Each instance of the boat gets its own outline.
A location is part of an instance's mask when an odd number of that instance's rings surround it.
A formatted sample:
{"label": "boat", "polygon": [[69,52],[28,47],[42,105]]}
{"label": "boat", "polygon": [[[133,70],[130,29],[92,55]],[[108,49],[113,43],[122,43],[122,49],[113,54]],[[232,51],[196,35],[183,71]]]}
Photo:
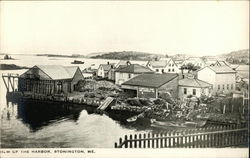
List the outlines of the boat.
{"label": "boat", "polygon": [[75,60],[72,62],[70,63],[73,64],[84,64],[84,62],[83,61]]}
{"label": "boat", "polygon": [[136,115],[127,119],[126,121],[129,122],[133,122],[137,120],[139,118],[143,118],[144,117],[144,113],[145,112],[141,113],[138,115]]}
{"label": "boat", "polygon": [[152,127],[154,127],[164,129],[169,129],[167,128],[172,127],[187,128],[185,127],[197,128],[205,126],[205,124],[208,122],[204,121],[152,121],[151,126]]}

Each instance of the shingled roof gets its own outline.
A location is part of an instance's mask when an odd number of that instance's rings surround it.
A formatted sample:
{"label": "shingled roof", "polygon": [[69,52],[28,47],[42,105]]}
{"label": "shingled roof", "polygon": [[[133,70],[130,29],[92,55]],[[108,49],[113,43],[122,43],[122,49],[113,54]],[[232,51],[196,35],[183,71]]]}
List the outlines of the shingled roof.
{"label": "shingled roof", "polygon": [[212,85],[204,81],[198,79],[192,78],[185,78],[180,80],[179,81],[179,86],[196,87],[199,88],[211,87]]}
{"label": "shingled roof", "polygon": [[122,85],[138,86],[145,87],[158,88],[168,82],[179,76],[176,74],[170,73],[166,73],[164,74],[143,74],[135,77],[123,83]]}
{"label": "shingled roof", "polygon": [[143,66],[142,66],[138,64],[133,64],[129,65],[125,67],[121,67],[116,70],[116,72],[131,73],[144,73],[151,72],[153,71],[148,68]]}
{"label": "shingled roof", "polygon": [[227,66],[209,66],[210,70],[211,69],[216,73],[236,73],[236,71],[235,71],[231,68]]}
{"label": "shingled roof", "polygon": [[111,64],[100,64],[100,66],[102,66],[104,70],[104,71],[108,71],[112,68],[113,68],[115,64],[113,63],[109,63]]}
{"label": "shingled roof", "polygon": [[[46,74],[53,80],[71,79],[73,78],[78,68],[77,66],[69,66],[53,65],[35,65],[35,66],[30,69],[32,69],[37,68],[44,72]],[[25,74],[31,71],[29,71],[28,69],[28,71],[21,75],[21,78]]]}

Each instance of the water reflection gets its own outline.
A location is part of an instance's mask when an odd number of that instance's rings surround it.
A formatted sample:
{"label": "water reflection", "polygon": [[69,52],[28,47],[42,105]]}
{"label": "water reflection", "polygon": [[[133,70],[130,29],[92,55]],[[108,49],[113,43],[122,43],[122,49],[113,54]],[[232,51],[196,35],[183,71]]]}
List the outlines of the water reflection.
{"label": "water reflection", "polygon": [[[16,117],[29,127],[32,132],[34,132],[44,127],[56,122],[64,120],[70,120],[76,122],[78,119],[81,111],[84,109],[86,110],[86,107],[65,104],[57,103],[41,102],[29,100],[25,100],[17,102],[10,102],[13,101],[7,98],[7,108],[2,112],[6,113],[6,120],[10,120],[11,116]],[[90,114],[94,112],[93,109],[87,108],[87,112]],[[1,116],[4,117],[4,114]],[[16,113],[15,111],[16,108]]]}
{"label": "water reflection", "polygon": [[0,144],[2,148],[24,148],[37,147],[35,148],[44,147],[82,147],[89,148],[87,147],[96,148],[94,147],[103,148],[109,148],[114,146],[114,142],[118,140],[122,136],[126,134],[132,134],[140,132],[134,128],[121,124],[118,118],[119,115],[114,114],[111,116],[116,116],[117,120],[115,120],[109,116],[110,113],[100,115],[95,113],[95,108],[87,106],[75,105],[66,105],[53,103],[53,104],[45,102],[40,102],[28,100],[16,103],[12,103],[8,99],[8,103],[2,111],[2,115],[1,142]]}

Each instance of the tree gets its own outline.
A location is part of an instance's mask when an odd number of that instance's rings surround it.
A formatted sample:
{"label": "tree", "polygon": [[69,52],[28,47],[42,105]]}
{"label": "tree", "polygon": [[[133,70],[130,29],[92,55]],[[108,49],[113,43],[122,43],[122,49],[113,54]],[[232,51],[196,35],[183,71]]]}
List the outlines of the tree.
{"label": "tree", "polygon": [[200,69],[200,66],[195,66],[195,65],[191,63],[186,63],[188,64],[185,64],[181,66],[181,70],[185,69],[189,71],[188,72],[192,71],[196,71],[196,70]]}

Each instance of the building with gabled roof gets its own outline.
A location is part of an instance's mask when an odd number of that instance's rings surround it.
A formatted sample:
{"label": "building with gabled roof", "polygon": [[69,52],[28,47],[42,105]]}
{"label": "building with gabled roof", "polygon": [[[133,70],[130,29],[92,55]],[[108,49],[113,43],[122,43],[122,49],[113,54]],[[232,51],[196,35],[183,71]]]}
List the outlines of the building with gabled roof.
{"label": "building with gabled roof", "polygon": [[177,73],[179,72],[179,68],[178,66],[172,58],[163,58],[163,59],[155,61],[156,60],[148,61],[149,62],[145,65],[149,68],[157,73]]}
{"label": "building with gabled roof", "polygon": [[19,90],[25,92],[29,92],[39,94],[51,95],[63,93],[67,93],[71,92],[75,90],[75,87],[79,80],[83,80],[84,78],[78,66],[72,66],[50,65],[35,65],[20,76],[18,86],[19,84]]}
{"label": "building with gabled roof", "polygon": [[131,62],[127,60],[120,60],[115,66],[108,71],[108,79],[114,81],[115,81],[115,70],[126,67],[126,66],[131,65]]}
{"label": "building with gabled roof", "polygon": [[213,85],[213,92],[216,93],[229,93],[234,91],[235,90],[236,78],[236,71],[235,71],[231,68],[227,66],[207,66],[197,71],[197,78],[201,80],[209,83]]}
{"label": "building with gabled roof", "polygon": [[125,66],[127,67],[123,67],[123,66],[115,70],[115,84],[121,85],[124,82],[140,74],[147,73],[154,73],[153,71],[148,68],[138,64],[132,64],[130,65]]}
{"label": "building with gabled roof", "polygon": [[193,77],[194,78],[186,78],[179,80],[178,85],[178,90],[179,94],[178,97],[180,98],[184,98],[190,95],[198,97],[202,96],[200,95],[210,96],[212,91],[212,84],[210,84],[206,82]]}
{"label": "building with gabled roof", "polygon": [[97,70],[97,76],[100,77],[104,78],[108,78],[108,74],[109,70],[115,67],[115,63],[111,63],[107,62],[107,64],[100,64]]}
{"label": "building with gabled roof", "polygon": [[157,98],[162,94],[167,93],[175,98],[177,97],[178,87],[177,89],[178,83],[178,74],[169,73],[165,73],[163,74],[143,74],[136,76],[133,78],[121,84],[121,88],[125,90],[125,91],[129,91],[129,93],[134,94],[135,97],[144,98]]}

